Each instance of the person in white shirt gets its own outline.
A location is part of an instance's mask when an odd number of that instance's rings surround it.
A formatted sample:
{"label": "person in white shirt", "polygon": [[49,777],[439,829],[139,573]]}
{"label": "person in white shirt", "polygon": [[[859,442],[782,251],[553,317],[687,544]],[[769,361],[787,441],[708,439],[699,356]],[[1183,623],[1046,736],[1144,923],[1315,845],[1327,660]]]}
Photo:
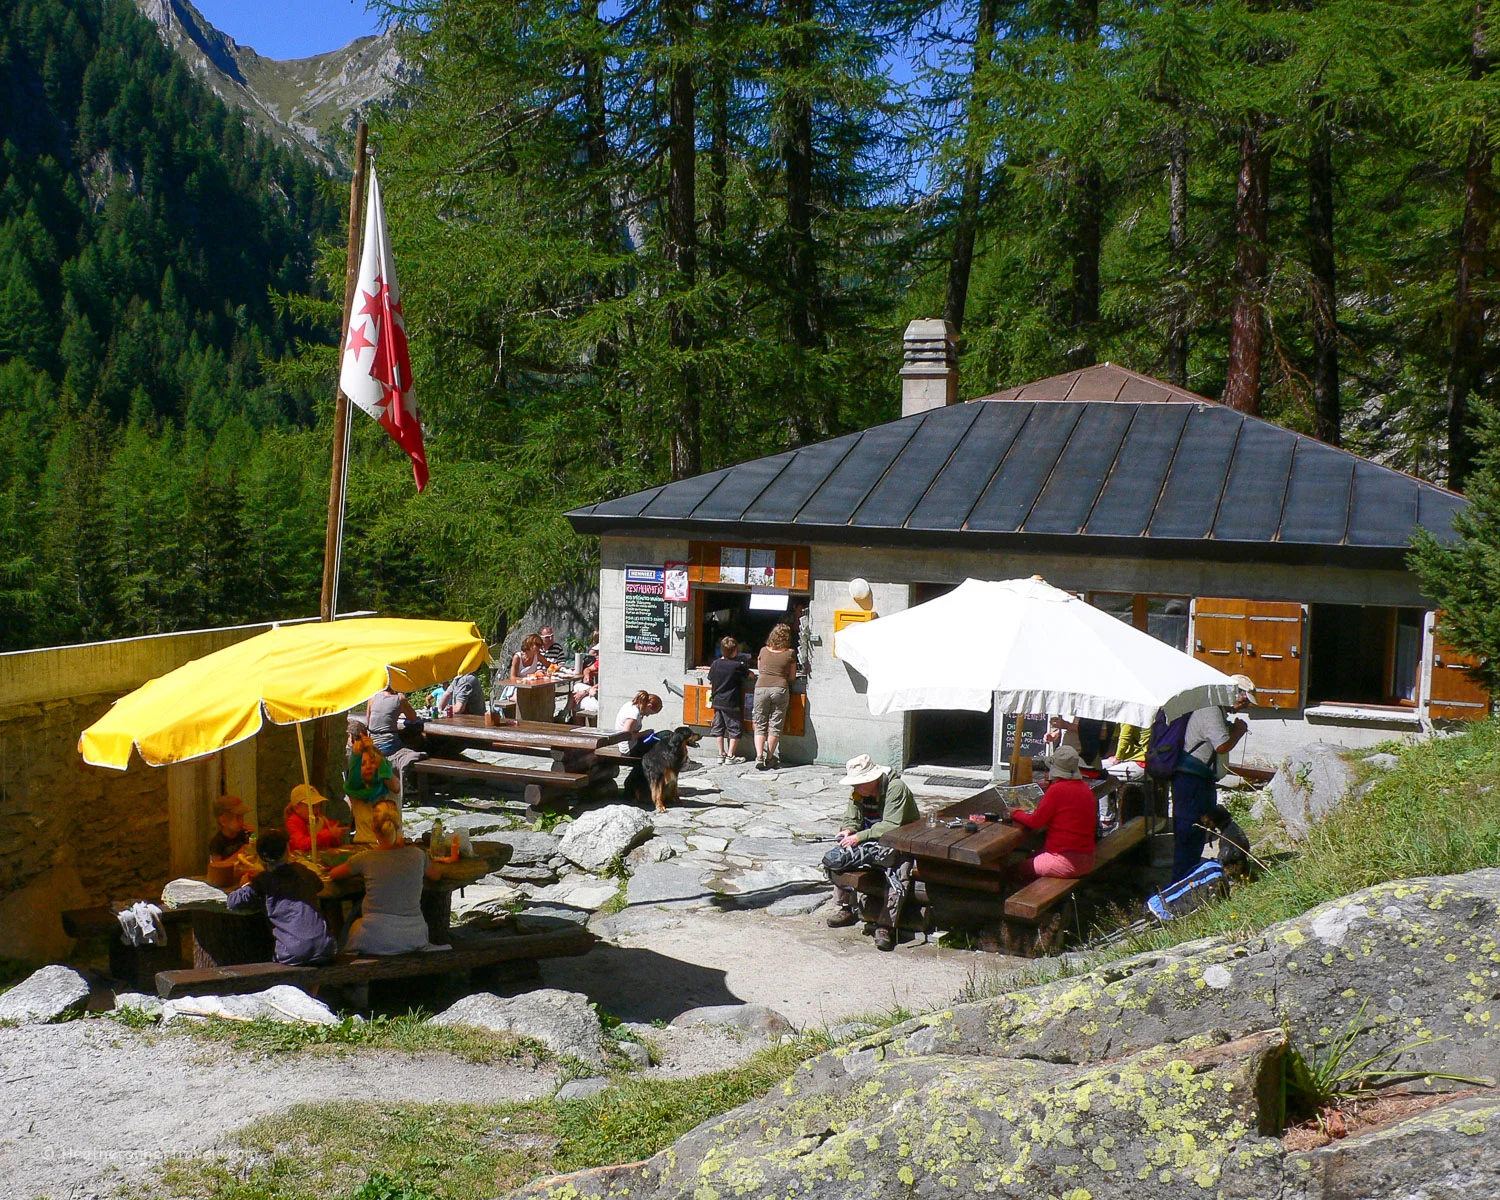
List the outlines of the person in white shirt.
{"label": "person in white shirt", "polygon": [[[1230,724],[1222,707],[1210,706],[1193,711],[1187,722],[1182,749],[1171,782],[1174,835],[1173,883],[1197,869],[1205,843],[1206,831],[1201,820],[1217,805],[1217,781],[1226,768],[1217,756],[1227,756],[1249,730],[1243,716]],[[1239,689],[1233,711],[1240,711],[1248,707],[1254,697],[1255,685],[1246,675],[1232,677]]]}

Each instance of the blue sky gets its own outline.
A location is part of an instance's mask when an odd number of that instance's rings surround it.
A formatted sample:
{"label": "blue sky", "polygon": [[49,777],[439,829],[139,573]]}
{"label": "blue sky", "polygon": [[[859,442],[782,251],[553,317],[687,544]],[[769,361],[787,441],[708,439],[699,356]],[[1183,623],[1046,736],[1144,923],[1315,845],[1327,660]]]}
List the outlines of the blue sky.
{"label": "blue sky", "polygon": [[365,10],[365,0],[194,0],[194,4],[208,21],[243,45],[248,45],[264,56],[275,59],[307,57],[340,48],[356,38],[379,30],[376,15]]}

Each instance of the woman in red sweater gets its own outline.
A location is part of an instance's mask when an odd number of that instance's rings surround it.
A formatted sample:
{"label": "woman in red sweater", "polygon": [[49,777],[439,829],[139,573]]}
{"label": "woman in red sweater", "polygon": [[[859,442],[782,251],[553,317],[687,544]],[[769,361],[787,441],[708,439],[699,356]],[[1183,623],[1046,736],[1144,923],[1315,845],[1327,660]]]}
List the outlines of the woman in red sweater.
{"label": "woman in red sweater", "polygon": [[1009,817],[1027,828],[1047,831],[1043,851],[1018,865],[1024,878],[1039,876],[1073,878],[1084,876],[1093,870],[1098,809],[1092,790],[1080,775],[1078,752],[1066,744],[1057,749],[1050,760],[1050,777],[1052,781],[1034,811],[1013,809]]}

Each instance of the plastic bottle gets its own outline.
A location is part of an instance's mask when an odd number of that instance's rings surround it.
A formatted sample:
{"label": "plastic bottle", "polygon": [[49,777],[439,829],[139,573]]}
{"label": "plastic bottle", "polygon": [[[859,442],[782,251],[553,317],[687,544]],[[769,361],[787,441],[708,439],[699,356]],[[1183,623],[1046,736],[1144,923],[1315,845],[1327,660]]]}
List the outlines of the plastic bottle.
{"label": "plastic bottle", "polygon": [[443,825],[442,818],[437,818],[434,823],[429,840],[430,854],[435,857],[443,855]]}

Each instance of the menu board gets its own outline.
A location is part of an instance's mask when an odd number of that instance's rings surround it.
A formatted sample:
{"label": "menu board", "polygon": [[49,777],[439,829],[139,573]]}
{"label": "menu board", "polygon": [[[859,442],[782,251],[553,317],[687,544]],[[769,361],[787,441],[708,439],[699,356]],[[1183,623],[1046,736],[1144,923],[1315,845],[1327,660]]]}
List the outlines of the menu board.
{"label": "menu board", "polygon": [[624,649],[628,652],[651,654],[666,654],[670,652],[670,633],[669,610],[665,592],[665,567],[627,566],[625,570],[624,621]]}
{"label": "menu board", "polygon": [[[1026,714],[1022,728],[1021,757],[1043,758],[1046,745],[1044,739],[1048,726],[1049,717],[1045,714]],[[1014,753],[1017,714],[1009,713],[1004,716],[1002,741],[1000,755],[1003,761],[1009,761]]]}

